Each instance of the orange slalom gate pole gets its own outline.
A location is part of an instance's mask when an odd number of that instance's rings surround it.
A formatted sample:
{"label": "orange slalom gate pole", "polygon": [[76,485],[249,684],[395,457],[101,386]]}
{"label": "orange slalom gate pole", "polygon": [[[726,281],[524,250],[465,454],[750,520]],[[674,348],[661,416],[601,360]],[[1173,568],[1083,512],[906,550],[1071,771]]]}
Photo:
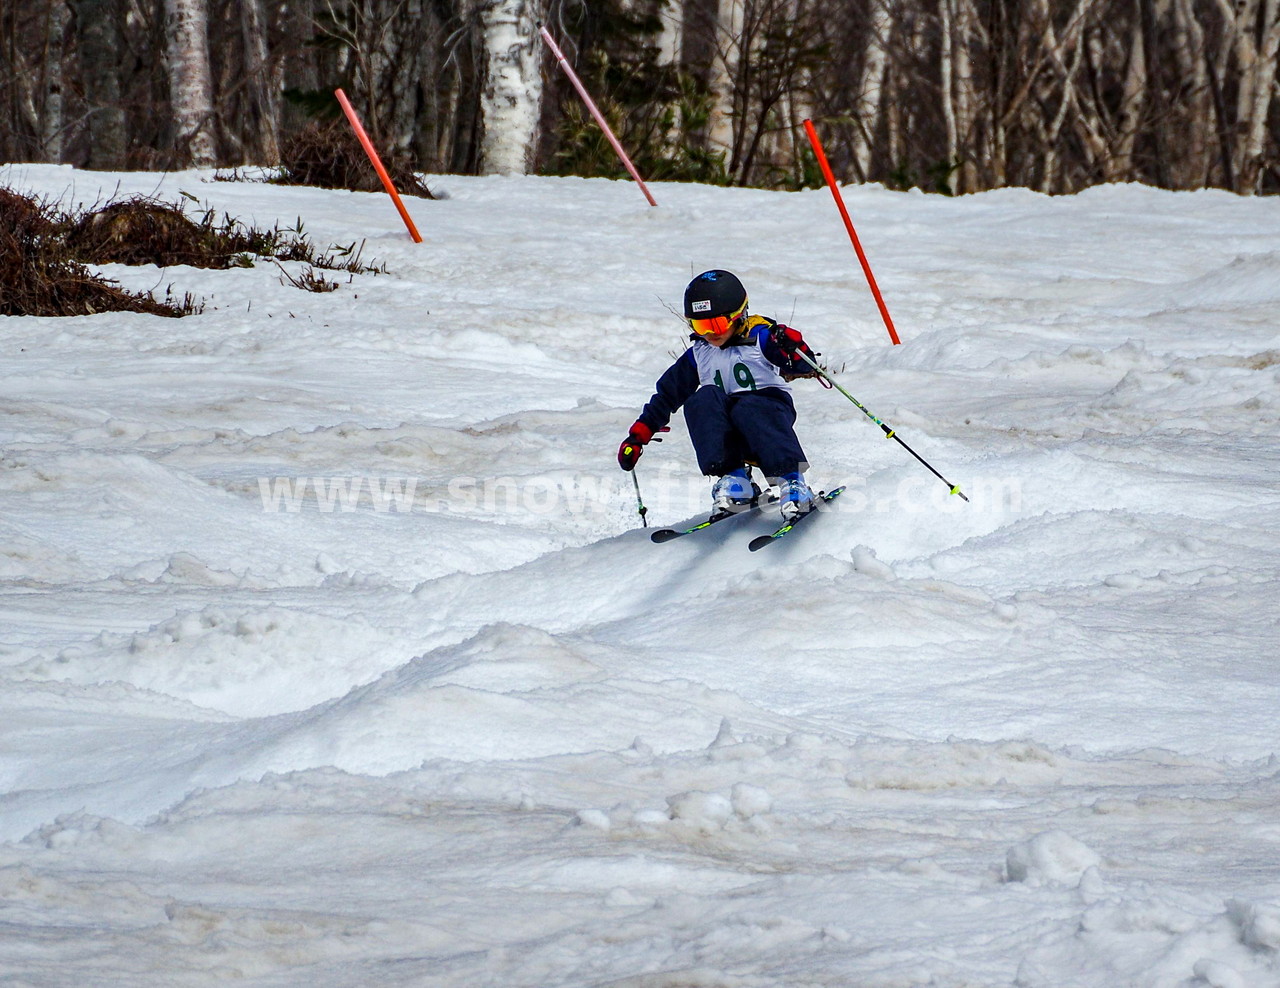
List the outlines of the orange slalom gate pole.
{"label": "orange slalom gate pole", "polygon": [[641,177],[582,83],[568,63],[563,53],[546,28],[540,25],[539,30],[560,65],[584,102],[589,112],[603,132],[613,149],[645,196],[651,206],[657,206],[656,201],[647,188]]}
{"label": "orange slalom gate pole", "polygon": [[833,173],[811,120],[805,119],[803,124],[829,188],[833,196],[886,327],[893,344],[898,345],[900,341],[869,264],[844,203]]}
{"label": "orange slalom gate pole", "polygon": [[343,90],[340,88],[335,90],[335,95],[355,133],[376,171],[386,191],[392,200],[415,243],[421,243],[422,239],[376,151]]}

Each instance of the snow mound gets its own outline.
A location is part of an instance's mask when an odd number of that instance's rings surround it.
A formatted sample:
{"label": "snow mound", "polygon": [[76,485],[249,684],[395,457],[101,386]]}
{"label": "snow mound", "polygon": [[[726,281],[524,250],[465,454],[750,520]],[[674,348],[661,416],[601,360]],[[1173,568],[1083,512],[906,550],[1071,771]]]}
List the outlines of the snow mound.
{"label": "snow mound", "polygon": [[[141,632],[128,635],[104,632],[89,644],[68,646],[51,659],[36,657],[12,669],[16,676],[91,685],[118,682],[184,699],[194,704],[241,716],[260,716],[310,708],[378,675],[389,665],[395,665],[396,643],[357,614],[341,619],[278,607],[236,608],[210,605],[198,611],[180,613]],[[194,563],[187,561],[177,564],[184,573],[191,573]]]}
{"label": "snow mound", "polygon": [[1037,836],[1010,849],[1006,858],[1006,872],[1009,881],[1038,885],[1049,883],[1078,885],[1087,870],[1100,866],[1103,860],[1096,852],[1065,832],[1051,831]]}

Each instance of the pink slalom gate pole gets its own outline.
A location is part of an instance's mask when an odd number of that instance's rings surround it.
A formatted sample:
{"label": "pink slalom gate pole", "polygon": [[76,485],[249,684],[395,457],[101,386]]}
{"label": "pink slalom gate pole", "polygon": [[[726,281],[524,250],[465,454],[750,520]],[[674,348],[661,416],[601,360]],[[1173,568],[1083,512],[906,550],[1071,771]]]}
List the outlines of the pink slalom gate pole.
{"label": "pink slalom gate pole", "polygon": [[589,112],[601,129],[615,152],[645,196],[651,206],[658,206],[636,169],[576,74],[568,63],[565,56],[547,29],[540,25],[539,30],[560,65],[584,102]]}
{"label": "pink slalom gate pole", "polygon": [[811,120],[805,119],[803,124],[829,188],[833,196],[886,327],[893,345],[899,345],[900,341],[869,264],[844,203],[833,173]]}
{"label": "pink slalom gate pole", "polygon": [[392,200],[415,243],[421,243],[422,239],[382,162],[343,90],[340,88],[335,90],[335,95],[355,133],[376,171],[386,191]]}

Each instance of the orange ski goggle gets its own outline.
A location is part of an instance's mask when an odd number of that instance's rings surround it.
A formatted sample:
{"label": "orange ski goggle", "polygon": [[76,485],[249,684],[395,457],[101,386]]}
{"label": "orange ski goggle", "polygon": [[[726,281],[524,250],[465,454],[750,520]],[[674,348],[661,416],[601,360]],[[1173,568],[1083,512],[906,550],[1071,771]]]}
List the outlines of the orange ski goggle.
{"label": "orange ski goggle", "polygon": [[724,315],[705,318],[692,318],[688,320],[693,331],[700,336],[715,336],[720,335],[733,328],[741,321],[744,315],[746,307],[745,303],[738,311],[729,315]]}

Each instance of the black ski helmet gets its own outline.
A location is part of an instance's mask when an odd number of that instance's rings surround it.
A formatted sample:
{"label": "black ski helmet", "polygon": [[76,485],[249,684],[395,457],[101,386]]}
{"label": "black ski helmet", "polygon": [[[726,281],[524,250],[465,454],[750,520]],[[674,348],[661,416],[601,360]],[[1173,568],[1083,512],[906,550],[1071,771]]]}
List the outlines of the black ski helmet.
{"label": "black ski helmet", "polygon": [[738,278],[728,271],[714,269],[699,274],[687,286],[684,297],[684,314],[687,319],[703,319],[718,316],[736,316],[745,311],[748,300],[746,290]]}

